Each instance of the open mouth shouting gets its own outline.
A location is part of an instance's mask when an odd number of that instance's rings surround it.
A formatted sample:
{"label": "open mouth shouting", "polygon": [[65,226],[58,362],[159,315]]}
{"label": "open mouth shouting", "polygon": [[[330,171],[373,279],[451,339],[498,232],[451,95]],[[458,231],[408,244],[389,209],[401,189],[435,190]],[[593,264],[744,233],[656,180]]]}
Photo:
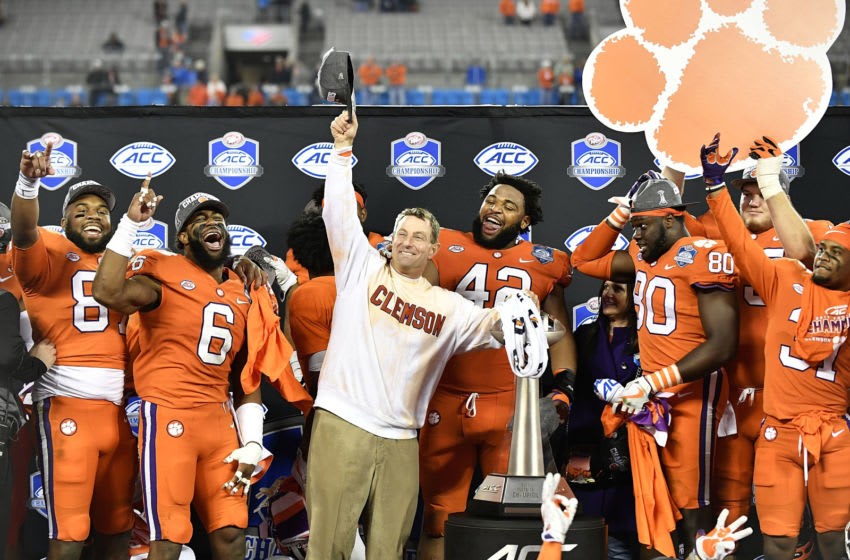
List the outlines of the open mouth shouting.
{"label": "open mouth shouting", "polygon": [[103,228],[100,223],[94,222],[90,222],[82,228],[82,233],[85,238],[92,239],[99,239],[103,234]]}
{"label": "open mouth shouting", "polygon": [[219,226],[214,226],[204,230],[201,235],[201,239],[206,250],[212,253],[218,252],[222,250],[224,246],[224,234]]}
{"label": "open mouth shouting", "polygon": [[485,217],[482,221],[481,230],[484,235],[490,237],[497,235],[501,230],[503,226],[503,223],[496,215],[492,214]]}

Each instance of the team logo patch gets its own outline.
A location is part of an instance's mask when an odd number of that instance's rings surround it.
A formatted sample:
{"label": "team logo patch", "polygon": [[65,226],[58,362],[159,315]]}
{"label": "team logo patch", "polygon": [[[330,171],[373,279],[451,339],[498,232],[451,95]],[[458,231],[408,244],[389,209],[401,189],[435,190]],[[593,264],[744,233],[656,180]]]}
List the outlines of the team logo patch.
{"label": "team logo patch", "polygon": [[448,251],[455,253],[460,253],[464,251],[466,249],[461,245],[452,245],[448,247]]}
{"label": "team logo patch", "polygon": [[765,430],[764,432],[764,436],[765,440],[770,441],[774,441],[777,437],[777,432],[776,428],[772,426],[768,426]]}
{"label": "team logo patch", "polygon": [[50,160],[50,163],[54,170],[54,175],[41,178],[41,187],[50,190],[55,190],[66,184],[72,178],[80,177],[82,170],[77,164],[78,152],[76,141],[65,139],[56,132],[49,132],[36,139],[30,140],[27,144],[27,150],[31,153],[38,151],[45,151],[48,143],[53,144]]}
{"label": "team logo patch", "polygon": [[539,161],[535,154],[525,147],[519,144],[511,142],[498,142],[490,145],[479,152],[475,157],[473,161],[480,169],[489,175],[494,176],[501,171],[510,175],[519,176],[523,175],[535,167]]}
{"label": "team logo patch", "polygon": [[554,261],[553,250],[552,248],[540,245],[534,245],[532,251],[532,256],[536,258],[541,264],[548,264]]}
{"label": "team logo patch", "polygon": [[497,251],[498,252],[495,252],[491,255],[495,258],[500,258],[502,257],[502,253]]}
{"label": "team logo patch", "polygon": [[166,148],[154,143],[141,141],[129,144],[121,148],[110,158],[110,162],[116,170],[129,177],[143,180],[149,172],[153,178],[162,175],[175,163],[176,159]]}
{"label": "team logo patch", "polygon": [[395,178],[410,189],[417,190],[422,189],[437,177],[445,176],[445,169],[441,164],[441,142],[430,138],[420,132],[411,132],[404,137],[391,142],[391,163],[386,169],[387,175]]}
{"label": "team logo patch", "polygon": [[65,257],[68,261],[73,262],[78,262],[81,258],[77,253],[73,252],[68,252]]}
{"label": "team logo patch", "polygon": [[246,137],[241,133],[236,131],[231,131],[219,138],[209,141],[208,146],[208,164],[204,169],[204,175],[213,178],[225,187],[232,190],[238,189],[245,185],[255,177],[263,176],[263,168],[259,162],[259,142]]}
{"label": "team logo patch", "polygon": [[585,303],[574,306],[572,310],[572,322],[574,332],[580,325],[587,324],[594,322],[598,316],[600,305],[600,298],[595,296],[588,299]]}
{"label": "team logo patch", "polygon": [[125,412],[130,429],[132,433],[135,437],[138,437],[139,421],[139,417],[141,405],[141,400],[137,395],[129,397],[125,406]]}
{"label": "team logo patch", "polygon": [[699,239],[693,242],[694,247],[709,249],[717,245],[717,241],[710,239]]}
{"label": "team logo patch", "polygon": [[224,291],[217,287],[216,292],[219,297],[223,297],[224,295]]}
{"label": "team logo patch", "polygon": [[177,438],[183,435],[184,431],[184,426],[179,420],[173,420],[168,423],[166,429],[168,434],[173,437]]}
{"label": "team logo patch", "polygon": [[805,168],[801,166],[800,145],[796,144],[782,154],[782,168],[790,180],[800,177],[805,176]]}
{"label": "team logo patch", "polygon": [[62,420],[60,424],[60,431],[63,435],[70,436],[74,435],[77,430],[77,424],[72,418],[67,418]]}
{"label": "team logo patch", "polygon": [[[685,175],[685,179],[688,180],[699,178],[703,175],[700,173],[691,173]],[[663,170],[664,167],[659,159],[656,157],[654,160],[654,164],[659,170]]]}
{"label": "team logo patch", "polygon": [[46,519],[48,519],[48,515],[44,493],[43,480],[40,470],[30,474],[29,483],[30,494],[29,501],[29,507],[34,510]]}
{"label": "team logo patch", "polygon": [[687,245],[680,248],[678,252],[672,259],[677,263],[679,267],[683,267],[688,265],[693,264],[695,255],[697,254],[697,252],[692,245]]}
{"label": "team logo patch", "polygon": [[835,166],[842,172],[847,175],[850,175],[850,146],[848,146],[843,149],[834,157],[832,161]]}
{"label": "team logo patch", "polygon": [[161,249],[167,247],[168,232],[168,228],[167,224],[158,220],[152,220],[152,224],[148,228],[138,230],[132,245],[139,250],[146,249]]}
{"label": "team logo patch", "polygon": [[607,139],[603,133],[594,132],[589,134],[583,139],[573,141],[571,145],[571,164],[567,170],[567,175],[577,179],[586,186],[594,190],[599,190],[607,186],[615,179],[625,175],[626,169],[620,165],[621,159],[621,146],[619,142]]}
{"label": "team logo patch", "polygon": [[437,424],[441,421],[441,417],[438,411],[430,411],[427,418],[428,422],[428,424],[433,426]]}
{"label": "team logo patch", "polygon": [[183,280],[182,282],[181,280],[181,285],[184,289],[188,290],[192,290],[196,287],[194,283],[190,280]]}
{"label": "team logo patch", "polygon": [[[577,230],[570,235],[564,242],[565,247],[572,253],[587,238],[596,226],[594,225],[588,225]],[[611,250],[627,250],[630,241],[622,234],[618,234],[617,238],[612,246]]]}
{"label": "team logo patch", "polygon": [[263,236],[253,229],[243,225],[233,224],[229,224],[227,227],[231,242],[231,253],[237,255],[242,255],[251,247],[257,245],[265,247],[267,242]]}
{"label": "team logo patch", "polygon": [[794,283],[792,287],[796,293],[802,295],[804,289],[803,285],[798,283]]}
{"label": "team logo patch", "polygon": [[[329,142],[319,142],[307,146],[301,149],[291,160],[295,167],[305,174],[311,177],[325,180],[328,161],[330,156],[333,152],[333,144]],[[358,161],[355,155],[351,155],[351,161],[352,167],[356,166]]]}

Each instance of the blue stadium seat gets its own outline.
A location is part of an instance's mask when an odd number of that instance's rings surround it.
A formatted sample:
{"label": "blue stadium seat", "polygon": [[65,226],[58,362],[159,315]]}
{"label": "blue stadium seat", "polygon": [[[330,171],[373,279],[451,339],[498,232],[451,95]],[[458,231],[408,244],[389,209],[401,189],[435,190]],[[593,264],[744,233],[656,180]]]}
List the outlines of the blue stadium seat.
{"label": "blue stadium seat", "polygon": [[129,106],[134,105],[135,101],[132,89],[124,92],[117,94],[116,99],[118,106]]}
{"label": "blue stadium seat", "polygon": [[17,89],[10,89],[7,93],[7,99],[10,106],[19,106],[26,105],[25,100],[25,94]]}
{"label": "blue stadium seat", "polygon": [[514,103],[518,105],[541,105],[543,100],[543,90],[536,88],[523,92],[515,92]]}
{"label": "blue stadium seat", "polygon": [[841,105],[850,106],[850,90],[846,89],[842,91],[840,99],[840,103]]}
{"label": "blue stadium seat", "polygon": [[510,93],[508,89],[485,89],[481,91],[480,98],[480,103],[483,104],[502,105],[506,105],[509,103]]}
{"label": "blue stadium seat", "polygon": [[473,92],[460,89],[433,89],[431,104],[436,105],[471,105],[475,103],[475,96]]}
{"label": "blue stadium seat", "polygon": [[307,106],[309,103],[308,97],[294,88],[287,88],[283,91],[288,100],[288,105],[293,106]]}
{"label": "blue stadium seat", "polygon": [[72,100],[73,94],[65,88],[61,88],[54,91],[54,98],[55,102],[60,103],[64,106],[70,106]]}
{"label": "blue stadium seat", "polygon": [[53,91],[49,89],[40,89],[35,92],[35,105],[42,107],[47,107],[52,105],[54,101]]}
{"label": "blue stadium seat", "polygon": [[830,98],[829,105],[832,106],[836,106],[840,104],[840,99],[838,91],[834,90],[833,90]]}
{"label": "blue stadium seat", "polygon": [[408,89],[405,94],[405,100],[408,105],[424,105],[426,100],[425,92],[417,89]]}
{"label": "blue stadium seat", "polygon": [[140,88],[135,90],[135,103],[140,106],[147,105],[151,105],[153,97],[154,90],[147,88]]}

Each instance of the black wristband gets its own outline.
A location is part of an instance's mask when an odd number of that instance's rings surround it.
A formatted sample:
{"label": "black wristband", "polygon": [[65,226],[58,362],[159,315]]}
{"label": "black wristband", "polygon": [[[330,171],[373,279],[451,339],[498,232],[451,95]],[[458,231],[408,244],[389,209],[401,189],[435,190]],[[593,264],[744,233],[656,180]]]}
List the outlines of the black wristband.
{"label": "black wristband", "polygon": [[554,381],[553,388],[562,392],[569,398],[570,402],[573,402],[575,389],[574,388],[576,380],[576,372],[566,367],[554,376]]}
{"label": "black wristband", "polygon": [[718,185],[712,186],[706,186],[705,191],[706,189],[706,193],[710,194],[718,191],[724,188],[726,188],[726,186],[725,182],[723,182]]}

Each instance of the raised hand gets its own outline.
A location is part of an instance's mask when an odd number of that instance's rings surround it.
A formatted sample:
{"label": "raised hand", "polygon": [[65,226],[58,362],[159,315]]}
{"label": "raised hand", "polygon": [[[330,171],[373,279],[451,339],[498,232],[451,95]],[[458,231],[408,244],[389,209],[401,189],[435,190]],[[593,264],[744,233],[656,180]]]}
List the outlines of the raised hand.
{"label": "raised hand", "polygon": [[734,551],[737,542],[753,533],[752,528],[746,528],[736,532],[736,530],[747,522],[747,516],[741,516],[728,526],[724,526],[729,513],[728,509],[724,509],[719,515],[714,529],[706,535],[698,535],[695,546],[695,552],[698,559],[703,560],[721,560]]}
{"label": "raised hand", "polygon": [[755,159],[777,157],[781,156],[783,152],[776,142],[771,137],[763,136],[761,140],[755,139],[753,144],[749,149],[749,157]]}
{"label": "raised hand", "polygon": [[356,115],[352,115],[351,122],[349,122],[348,112],[344,111],[332,121],[330,128],[334,143],[334,148],[339,149],[352,146],[358,130],[358,120]]}
{"label": "raised hand", "polygon": [[53,146],[52,142],[48,142],[44,152],[38,151],[31,153],[26,150],[23,151],[20,163],[20,170],[21,174],[30,179],[39,179],[55,173],[50,161]]}
{"label": "raised hand", "polygon": [[135,222],[140,223],[146,222],[152,218],[158,204],[162,201],[164,197],[156,194],[154,190],[150,188],[151,177],[150,172],[147,177],[143,180],[139,193],[132,198],[126,215]]}
{"label": "raised hand", "polygon": [[704,144],[701,148],[700,155],[703,172],[703,176],[705,184],[710,187],[719,185],[723,183],[723,177],[727,169],[739,151],[737,147],[734,147],[724,155],[719,154],[719,149],[720,133],[716,133],[712,141],[707,148]]}

